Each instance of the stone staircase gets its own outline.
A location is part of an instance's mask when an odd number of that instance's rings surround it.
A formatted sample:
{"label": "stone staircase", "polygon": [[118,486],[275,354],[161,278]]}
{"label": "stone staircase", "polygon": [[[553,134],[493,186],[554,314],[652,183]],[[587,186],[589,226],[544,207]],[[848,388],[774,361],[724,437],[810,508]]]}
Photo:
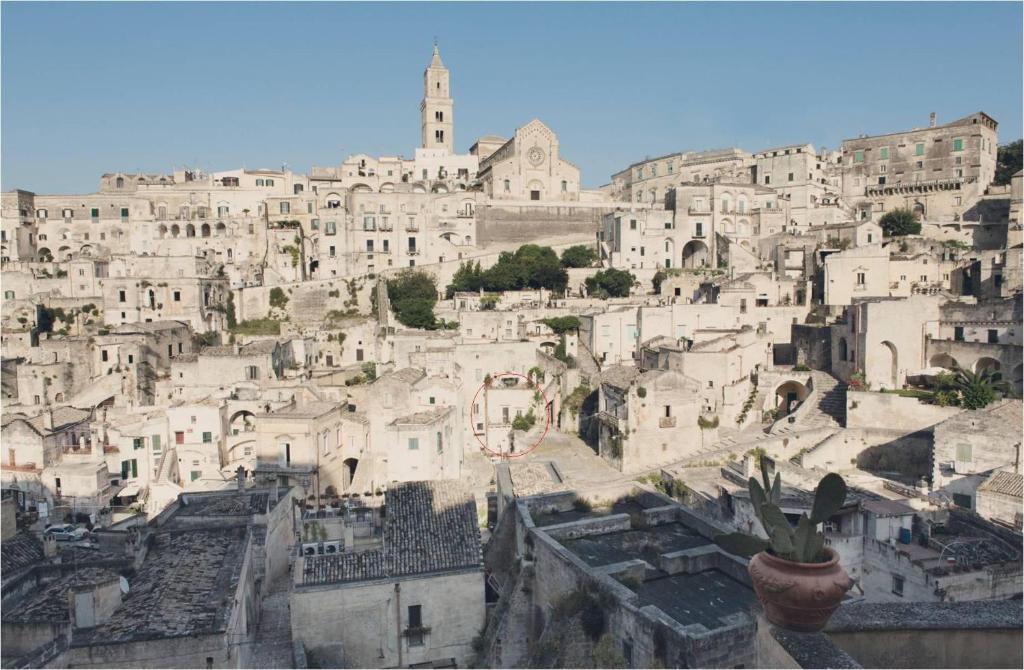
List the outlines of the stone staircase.
{"label": "stone staircase", "polygon": [[822,371],[812,371],[816,404],[805,417],[805,421],[801,422],[804,427],[844,427],[846,423],[846,398],[847,384],[841,382],[830,374]]}

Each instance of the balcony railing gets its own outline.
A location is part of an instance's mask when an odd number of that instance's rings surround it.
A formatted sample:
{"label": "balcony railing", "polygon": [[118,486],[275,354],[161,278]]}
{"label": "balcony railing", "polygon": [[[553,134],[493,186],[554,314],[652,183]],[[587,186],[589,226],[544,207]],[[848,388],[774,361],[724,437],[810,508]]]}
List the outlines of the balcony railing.
{"label": "balcony railing", "polygon": [[407,224],[404,229],[408,232],[418,232],[419,228],[418,224]]}
{"label": "balcony railing", "polygon": [[414,256],[419,255],[420,251],[417,249],[408,249],[407,251],[407,255]]}
{"label": "balcony railing", "polygon": [[711,208],[708,206],[691,206],[687,208],[688,214],[695,215],[711,215]]}

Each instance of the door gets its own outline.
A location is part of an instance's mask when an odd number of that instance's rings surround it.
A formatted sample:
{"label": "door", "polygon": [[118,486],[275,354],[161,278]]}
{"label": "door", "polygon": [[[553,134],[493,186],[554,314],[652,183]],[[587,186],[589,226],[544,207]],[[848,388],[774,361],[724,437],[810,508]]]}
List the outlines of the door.
{"label": "door", "polygon": [[532,190],[530,193],[530,199],[532,200],[539,201],[540,199],[540,191],[538,190]]}

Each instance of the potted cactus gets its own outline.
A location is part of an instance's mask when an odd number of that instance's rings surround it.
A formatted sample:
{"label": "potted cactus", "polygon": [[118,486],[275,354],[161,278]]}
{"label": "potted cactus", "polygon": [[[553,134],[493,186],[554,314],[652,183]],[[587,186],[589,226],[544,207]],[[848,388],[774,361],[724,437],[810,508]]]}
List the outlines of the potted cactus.
{"label": "potted cactus", "polygon": [[810,632],[821,630],[838,607],[843,596],[854,583],[839,564],[838,555],[833,549],[824,545],[824,534],[817,528],[841,508],[845,500],[847,488],[842,476],[832,473],[827,474],[816,487],[810,517],[805,512],[794,529],[780,508],[781,492],[780,476],[777,472],[773,482],[769,482],[765,458],[762,454],[760,461],[763,485],[753,476],[748,481],[751,504],[767,535],[768,540],[744,533],[721,534],[715,537],[715,542],[729,553],[750,557],[748,568],[756,593],[770,622],[787,629]]}

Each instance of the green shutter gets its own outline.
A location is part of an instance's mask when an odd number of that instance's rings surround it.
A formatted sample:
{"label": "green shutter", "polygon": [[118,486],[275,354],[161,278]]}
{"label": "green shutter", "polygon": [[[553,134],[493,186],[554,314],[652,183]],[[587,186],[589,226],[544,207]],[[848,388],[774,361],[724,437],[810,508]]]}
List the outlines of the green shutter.
{"label": "green shutter", "polygon": [[959,462],[972,462],[972,445],[968,444],[959,444],[956,448],[956,460]]}
{"label": "green shutter", "polygon": [[138,437],[133,439],[133,449],[135,450],[144,449],[144,438]]}
{"label": "green shutter", "polygon": [[915,147],[915,155],[918,156],[923,156],[924,154],[924,144],[922,143],[918,143]]}
{"label": "green shutter", "polygon": [[963,151],[963,138],[956,138],[953,142],[953,151]]}
{"label": "green shutter", "polygon": [[161,439],[160,435],[152,435],[151,438],[151,443],[153,451],[160,451],[161,447]]}
{"label": "green shutter", "polygon": [[887,160],[889,157],[889,151],[888,147],[884,147],[880,149],[879,158],[883,160]]}
{"label": "green shutter", "polygon": [[131,474],[132,478],[137,478],[138,474],[137,459],[131,459],[130,464],[131,462]]}

